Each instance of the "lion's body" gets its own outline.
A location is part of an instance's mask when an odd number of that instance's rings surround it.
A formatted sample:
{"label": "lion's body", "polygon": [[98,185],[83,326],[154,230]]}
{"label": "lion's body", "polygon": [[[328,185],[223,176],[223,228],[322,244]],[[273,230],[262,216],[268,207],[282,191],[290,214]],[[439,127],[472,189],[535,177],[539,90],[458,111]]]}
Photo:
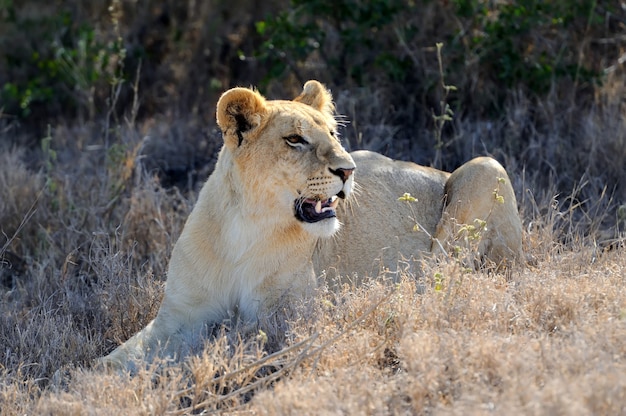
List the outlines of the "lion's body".
{"label": "lion's body", "polygon": [[[464,235],[459,233],[460,226],[467,224],[473,225],[475,219],[484,220],[487,224],[474,248],[476,261],[487,260],[497,267],[522,259],[521,241],[522,229],[518,215],[516,199],[507,173],[497,161],[488,157],[478,157],[461,166],[453,174],[408,162],[394,160],[374,152],[359,151],[351,153],[357,167],[356,180],[359,191],[354,200],[340,205],[338,215],[343,225],[332,239],[320,239],[313,257],[316,273],[324,271],[329,278],[344,276],[362,278],[376,276],[385,270],[392,274],[403,269],[415,272],[414,260],[420,260],[424,254],[446,252],[464,244]],[[405,192],[417,199],[411,202],[398,200]],[[496,199],[497,194],[502,197],[501,202]]]}
{"label": "lion's body", "polygon": [[[364,278],[368,276],[377,276],[382,269],[389,269],[393,272],[398,266],[402,267],[404,259],[418,258],[421,254],[430,252],[431,240],[428,234],[433,235],[443,209],[443,195],[445,183],[449,174],[408,162],[396,161],[376,153],[367,151],[358,151],[351,154],[357,166],[356,178],[358,189],[353,198],[340,206],[338,215],[343,225],[333,238],[320,240],[314,255],[314,262],[318,272],[324,270],[329,278],[344,276]],[[418,199],[410,203],[397,200],[406,192]],[[413,231],[417,219],[428,233]]]}
{"label": "lion's body", "polygon": [[[443,250],[457,238],[455,219],[468,223],[479,217],[488,223],[479,251],[496,262],[521,260],[521,225],[512,188],[504,170],[494,159],[477,158],[451,174],[405,162],[394,161],[379,154],[363,151],[348,154],[335,137],[334,109],[330,95],[321,84],[311,81],[306,84],[303,93],[293,101],[266,101],[255,91],[239,88],[225,92],[217,106],[217,119],[224,136],[224,144],[214,171],[207,181],[172,253],[163,301],[157,316],[149,325],[105,358],[102,362],[124,368],[130,360],[147,358],[158,349],[164,354],[180,354],[190,340],[201,333],[206,326],[234,318],[252,322],[281,303],[306,296],[322,273],[346,275],[375,276],[382,265],[392,271],[403,265],[405,259],[416,258],[435,249]],[[398,201],[406,191],[418,199],[413,202]],[[504,204],[495,200],[494,189],[504,198]],[[358,190],[353,191],[355,175]]]}

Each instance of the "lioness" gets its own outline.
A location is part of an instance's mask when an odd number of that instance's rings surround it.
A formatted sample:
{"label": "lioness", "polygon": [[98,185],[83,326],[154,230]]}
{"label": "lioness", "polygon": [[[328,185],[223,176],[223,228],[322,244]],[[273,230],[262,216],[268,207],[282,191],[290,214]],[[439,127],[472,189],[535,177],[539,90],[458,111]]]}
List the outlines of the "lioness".
{"label": "lioness", "polygon": [[[320,274],[376,276],[381,266],[394,271],[407,260],[435,250],[446,252],[461,235],[458,224],[472,224],[475,219],[484,220],[477,254],[498,264],[507,260],[515,262],[521,258],[521,228],[514,193],[506,172],[498,162],[488,157],[475,158],[451,174],[407,162],[396,161],[369,151],[346,152],[338,140],[331,93],[318,81],[308,81],[299,96],[292,101],[266,100],[256,90],[235,88],[223,93],[217,105],[217,122],[223,133],[224,144],[213,172],[202,189],[197,202],[172,253],[163,300],[156,318],[143,329],[103,359],[104,363],[123,368],[132,360],[149,358],[156,349],[165,355],[176,355],[207,326],[234,317],[253,322],[277,303],[305,296]],[[398,200],[406,192],[417,199],[411,202]]]}

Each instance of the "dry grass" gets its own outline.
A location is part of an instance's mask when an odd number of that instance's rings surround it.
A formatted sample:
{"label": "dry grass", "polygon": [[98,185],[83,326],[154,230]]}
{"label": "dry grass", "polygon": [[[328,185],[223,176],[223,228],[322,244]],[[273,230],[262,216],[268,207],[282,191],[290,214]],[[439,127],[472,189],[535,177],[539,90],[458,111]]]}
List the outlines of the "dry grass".
{"label": "dry grass", "polygon": [[[378,282],[359,288],[346,287],[339,293],[320,293],[313,308],[304,311],[302,320],[290,323],[288,347],[268,356],[253,337],[245,341],[223,336],[208,342],[204,352],[185,363],[141,372],[131,378],[83,368],[66,370],[46,381],[26,376],[28,363],[5,369],[1,395],[3,414],[151,414],[178,414],[229,409],[262,414],[351,414],[446,413],[461,414],[503,413],[564,414],[622,414],[626,397],[625,363],[626,327],[626,292],[621,281],[626,272],[626,258],[619,250],[598,255],[588,248],[545,255],[536,266],[514,273],[511,278],[464,271],[453,263],[427,264],[426,291],[417,291],[414,277],[406,276],[396,287]],[[74,361],[66,352],[48,349],[46,355],[60,365]],[[57,339],[65,323],[48,319],[44,325]],[[43,336],[24,348],[44,347],[50,340]],[[443,276],[442,285],[435,284],[434,274]],[[47,369],[51,377],[56,368]],[[88,339],[74,342],[95,342]]]}

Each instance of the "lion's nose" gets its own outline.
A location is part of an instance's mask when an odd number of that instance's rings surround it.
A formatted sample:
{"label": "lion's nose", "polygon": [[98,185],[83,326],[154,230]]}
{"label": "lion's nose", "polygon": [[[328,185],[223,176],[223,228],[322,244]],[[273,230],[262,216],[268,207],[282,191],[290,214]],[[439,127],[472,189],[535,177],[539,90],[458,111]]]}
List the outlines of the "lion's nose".
{"label": "lion's nose", "polygon": [[343,182],[345,183],[354,170],[354,168],[341,168],[335,169],[329,168],[330,172],[340,177]]}

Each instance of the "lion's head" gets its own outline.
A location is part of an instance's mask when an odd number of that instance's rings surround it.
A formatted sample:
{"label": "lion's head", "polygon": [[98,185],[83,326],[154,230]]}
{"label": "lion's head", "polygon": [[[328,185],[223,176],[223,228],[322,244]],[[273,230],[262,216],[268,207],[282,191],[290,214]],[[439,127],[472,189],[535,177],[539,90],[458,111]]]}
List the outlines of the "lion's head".
{"label": "lion's head", "polygon": [[240,176],[234,182],[242,185],[237,195],[250,217],[266,224],[284,226],[286,217],[315,236],[325,237],[333,234],[340,226],[335,214],[339,199],[347,197],[352,190],[355,164],[352,158],[341,145],[336,131],[337,123],[334,117],[334,107],[330,93],[318,81],[308,81],[301,94],[292,101],[266,100],[257,92],[246,88],[234,88],[224,93],[217,104],[217,121],[223,133],[224,145],[221,158],[228,158],[233,167],[232,174]]}

